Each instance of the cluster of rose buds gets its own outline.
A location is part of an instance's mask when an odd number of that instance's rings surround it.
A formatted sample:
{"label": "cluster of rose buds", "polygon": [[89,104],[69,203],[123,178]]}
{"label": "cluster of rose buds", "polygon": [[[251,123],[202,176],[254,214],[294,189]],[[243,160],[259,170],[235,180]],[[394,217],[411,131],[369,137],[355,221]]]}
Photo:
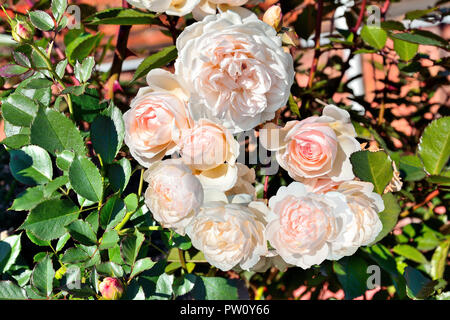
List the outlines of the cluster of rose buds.
{"label": "cluster of rose buds", "polygon": [[[125,140],[134,158],[147,169],[143,177],[148,184],[145,194],[145,202],[156,221],[182,235],[188,234],[194,247],[202,251],[209,262],[222,270],[238,269],[263,271],[272,266],[283,269],[290,265],[308,268],[327,259],[334,260],[354,254],[357,249],[374,241],[383,226],[377,214],[385,208],[381,196],[373,192],[373,184],[356,180],[349,157],[352,153],[361,150],[348,112],[332,105],[326,106],[322,114],[299,121],[290,121],[282,128],[269,121],[275,118],[275,113],[287,103],[295,74],[292,56],[283,49],[281,39],[277,33],[281,23],[280,7],[274,7],[266,13],[263,23],[255,14],[234,9],[210,15],[186,28],[177,39],[178,56],[174,73],[155,68],[147,76],[148,86],[141,88],[124,117],[126,131]],[[266,123],[259,131],[260,142],[268,150],[276,152],[277,163],[295,180],[290,185],[280,187],[277,193],[266,202],[255,197],[255,171],[238,162],[239,145],[232,134],[252,129]]]}

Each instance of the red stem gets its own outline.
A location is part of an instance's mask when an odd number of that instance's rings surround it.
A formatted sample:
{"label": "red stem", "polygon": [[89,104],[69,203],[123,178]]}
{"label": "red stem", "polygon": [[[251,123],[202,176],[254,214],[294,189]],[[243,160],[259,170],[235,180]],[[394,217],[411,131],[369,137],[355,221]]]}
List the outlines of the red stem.
{"label": "red stem", "polygon": [[266,199],[267,199],[268,195],[268,188],[269,176],[266,175],[265,178],[264,187],[263,198]]}
{"label": "red stem", "polygon": [[311,66],[308,84],[308,87],[311,88],[312,86],[320,55],[320,44],[321,28],[322,22],[323,4],[323,0],[318,0],[317,5],[317,14],[316,18],[315,35],[315,49],[313,61]]}
{"label": "red stem", "polygon": [[366,5],[366,0],[363,0],[361,5],[361,9],[359,14],[358,19],[356,24],[352,30],[353,33],[356,33],[361,25],[364,17]]}

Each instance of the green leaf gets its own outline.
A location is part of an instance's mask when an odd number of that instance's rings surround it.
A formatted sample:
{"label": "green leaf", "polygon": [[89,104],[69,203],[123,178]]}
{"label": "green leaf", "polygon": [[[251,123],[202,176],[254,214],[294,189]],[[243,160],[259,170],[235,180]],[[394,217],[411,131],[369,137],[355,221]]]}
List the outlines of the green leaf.
{"label": "green leaf", "polygon": [[65,245],[70,238],[70,234],[68,232],[58,239],[58,241],[55,250],[58,252],[63,249]]}
{"label": "green leaf", "polygon": [[78,61],[76,64],[74,70],[76,78],[82,83],[86,82],[90,79],[93,68],[95,64],[95,62],[94,57],[88,57],[80,64]]}
{"label": "green leaf", "polygon": [[10,150],[10,170],[15,179],[25,184],[30,185],[42,184],[51,181],[53,174],[53,169],[50,157],[46,151],[38,146],[31,145],[23,147],[19,150]]}
{"label": "green leaf", "polygon": [[27,230],[26,232],[27,236],[28,237],[30,241],[39,246],[51,246],[51,242],[49,241],[45,241],[41,240],[34,235],[31,231]]}
{"label": "green leaf", "polygon": [[200,281],[196,281],[196,284],[192,292],[193,297],[198,300],[237,300],[238,298],[237,281],[223,278],[219,277],[205,277],[201,276]]}
{"label": "green leaf", "polygon": [[438,246],[433,254],[431,261],[431,271],[432,279],[435,280],[443,278],[446,266],[448,259],[448,253],[450,245],[450,239],[447,239],[447,240],[443,242]]}
{"label": "green leaf", "polygon": [[77,263],[86,261],[90,258],[88,253],[80,248],[76,248],[72,247],[65,251],[65,252],[61,260],[62,262],[67,263]]}
{"label": "green leaf", "polygon": [[5,119],[12,124],[18,126],[23,126],[28,127],[30,126],[38,111],[38,107],[34,101],[27,97],[16,93],[9,96],[2,104],[2,114]]}
{"label": "green leaf", "polygon": [[400,158],[399,165],[399,170],[402,176],[403,180],[408,181],[418,181],[423,179],[426,175],[423,169],[423,166],[420,158],[414,155],[407,155],[409,156],[404,156]]}
{"label": "green leaf", "polygon": [[72,188],[79,194],[85,198],[92,201],[98,202],[102,197],[103,191],[103,187],[102,178],[98,169],[87,157],[81,156],[76,157],[71,164],[69,171],[69,177]]}
{"label": "green leaf", "polygon": [[128,184],[131,174],[132,169],[129,159],[123,158],[118,161],[111,164],[108,168],[108,176],[110,184],[114,191],[119,191],[123,192]]}
{"label": "green leaf", "polygon": [[385,46],[387,38],[387,32],[381,28],[380,27],[364,25],[361,31],[361,36],[364,41],[371,46],[380,50]]}
{"label": "green leaf", "polygon": [[425,45],[431,45],[441,47],[448,47],[448,42],[442,38],[435,34],[429,31],[416,29],[410,30],[412,31],[401,33],[396,33],[389,35],[393,38],[402,40],[407,41],[413,43]]}
{"label": "green leaf", "polygon": [[387,20],[389,21],[382,21],[380,25],[384,30],[389,31],[395,30],[400,31],[404,31],[405,29],[405,28],[402,22],[392,20]]}
{"label": "green leaf", "polygon": [[134,25],[143,24],[148,25],[155,24],[156,20],[155,14],[151,13],[146,13],[132,9],[115,8],[111,8],[97,13],[87,18],[86,21],[87,24],[96,25],[104,25],[108,24],[117,25]]}
{"label": "green leaf", "polygon": [[35,207],[30,213],[25,221],[19,229],[30,230],[35,235],[42,240],[51,240],[56,239],[64,235],[66,232],[65,226],[77,219],[80,210],[75,206],[71,200],[54,200],[46,200]]}
{"label": "green leaf", "polygon": [[75,221],[71,223],[67,226],[66,227],[71,236],[77,241],[85,245],[95,245],[97,242],[97,238],[90,225],[86,222],[82,220],[75,220]]}
{"label": "green leaf", "polygon": [[64,150],[64,151],[56,153],[56,164],[60,170],[67,171],[70,169],[70,166],[75,156],[74,153],[68,150]]}
{"label": "green leaf", "polygon": [[67,0],[52,0],[51,5],[52,12],[55,19],[57,21],[62,17],[67,8]]}
{"label": "green leaf", "polygon": [[0,274],[2,274],[10,269],[15,262],[20,252],[21,248],[21,235],[14,235],[6,238],[0,242]]}
{"label": "green leaf", "polygon": [[345,257],[338,261],[333,261],[333,267],[338,279],[342,286],[345,293],[345,299],[348,300],[358,297],[364,294],[367,289],[367,284],[366,284],[368,276],[367,269],[368,265],[366,261],[360,257],[354,256],[349,257]]}
{"label": "green leaf", "polygon": [[60,78],[63,78],[65,73],[66,68],[69,60],[65,59],[61,61],[56,65],[55,70],[57,74]]}
{"label": "green leaf", "polygon": [[193,274],[186,274],[182,276],[177,278],[176,278],[173,284],[173,293],[174,293],[176,297],[181,296],[182,296],[188,293],[193,289],[195,285],[197,280],[200,280]]}
{"label": "green leaf", "polygon": [[386,247],[381,244],[377,244],[373,246],[365,249],[365,250],[369,255],[369,257],[373,260],[384,270],[389,273],[390,276],[393,281],[395,287],[398,295],[401,300],[406,296],[406,284],[405,280],[402,275],[398,271],[397,266],[394,257],[391,253]]}
{"label": "green leaf", "polygon": [[132,194],[129,194],[125,197],[124,202],[127,209],[127,212],[133,212],[137,210],[139,204],[139,200],[137,195],[134,193],[130,193]]}
{"label": "green leaf", "polygon": [[292,112],[299,117],[300,117],[300,114],[298,105],[291,93],[291,96],[290,94],[289,99],[288,104],[291,111]]}
{"label": "green leaf", "polygon": [[30,70],[29,68],[18,65],[12,64],[8,64],[1,67],[0,68],[0,76],[6,78],[10,78],[18,76],[24,74]]}
{"label": "green leaf", "polygon": [[418,50],[418,44],[413,43],[394,38],[394,49],[402,60],[408,61],[412,59],[416,54]]}
{"label": "green leaf", "polygon": [[128,264],[132,266],[133,266],[135,262],[142,244],[144,241],[144,235],[138,231],[136,229],[134,235],[129,235],[124,238],[121,243],[120,249],[123,260]]}
{"label": "green leaf", "polygon": [[125,133],[125,127],[122,114],[118,108],[112,105],[100,115],[96,117],[91,126],[91,140],[95,150],[101,157],[103,162],[109,164],[113,162],[115,157],[122,145]]}
{"label": "green leaf", "polygon": [[54,155],[58,152],[61,152],[65,150],[71,150],[79,154],[85,154],[86,150],[85,149],[84,142],[79,131],[76,127],[74,123],[62,114],[56,111],[49,109],[46,110],[40,109],[31,127],[31,143],[38,145],[45,149]]}
{"label": "green leaf", "polygon": [[62,185],[68,182],[68,178],[64,176],[60,176],[46,185],[42,185],[30,188],[28,188],[23,192],[18,195],[14,201],[13,204],[9,210],[21,211],[33,209],[36,205],[48,199],[59,199],[61,195],[54,191]]}
{"label": "green leaf", "polygon": [[113,277],[122,277],[124,273],[123,268],[119,265],[113,262],[109,261],[108,262],[102,263],[97,266],[97,271],[101,274]]}
{"label": "green leaf", "polygon": [[432,175],[439,175],[445,165],[449,161],[450,153],[450,117],[443,117],[432,122],[426,127],[421,138],[418,150],[426,171]]}
{"label": "green leaf", "polygon": [[84,33],[80,35],[67,45],[66,50],[66,56],[68,60],[71,65],[75,65],[76,61],[81,61],[85,59],[92,52],[94,48],[96,48],[102,37],[101,32],[95,35],[88,33]]}
{"label": "green leaf", "polygon": [[387,193],[383,195],[382,194],[382,198],[385,206],[385,210],[383,212],[379,213],[379,217],[382,223],[383,227],[379,234],[371,245],[372,245],[384,238],[384,237],[390,233],[397,223],[399,215],[401,211],[401,207],[399,206],[395,196],[391,193]]}
{"label": "green leaf", "polygon": [[173,291],[172,286],[174,278],[174,276],[172,275],[168,275],[164,273],[164,274],[160,275],[156,283],[156,287],[154,295],[153,294],[152,299],[165,300],[167,300],[171,298]]}
{"label": "green leaf", "polygon": [[5,139],[1,141],[1,143],[12,149],[18,149],[30,143],[30,136],[26,134],[17,134],[5,138]]}
{"label": "green leaf", "polygon": [[37,89],[50,88],[53,84],[53,82],[49,80],[42,78],[38,78],[30,80],[25,87],[27,89]]}
{"label": "green leaf", "polygon": [[435,7],[433,8],[422,10],[416,10],[408,12],[405,15],[405,19],[409,20],[413,20],[418,19],[435,11],[439,8]]}
{"label": "green leaf", "polygon": [[101,250],[112,248],[119,242],[119,236],[117,231],[113,229],[109,230],[107,230],[103,235],[99,248]]}
{"label": "green leaf", "polygon": [[430,296],[434,291],[434,286],[439,282],[436,280],[433,281],[427,278],[419,271],[407,265],[404,272],[404,276],[407,284],[407,292],[409,297],[413,299],[424,299]]}
{"label": "green leaf", "polygon": [[52,293],[53,289],[53,279],[55,275],[55,272],[51,258],[47,255],[42,261],[37,264],[33,270],[31,278],[32,283],[35,288],[39,290],[39,292],[48,296]]}
{"label": "green leaf", "polygon": [[163,67],[177,58],[178,53],[177,52],[176,46],[169,46],[154,54],[144,59],[137,69],[132,80],[132,82],[148,74],[149,71],[153,69]]}
{"label": "green leaf", "polygon": [[400,245],[396,245],[393,249],[393,253],[394,252],[406,258],[421,264],[424,264],[429,263],[428,262],[424,255],[419,251],[415,248],[409,245],[403,244],[398,244]]}
{"label": "green leaf", "polygon": [[132,269],[132,271],[130,275],[130,279],[133,278],[140,273],[141,273],[152,268],[156,263],[157,262],[153,262],[149,257],[147,257],[136,261]]}
{"label": "green leaf", "polygon": [[21,82],[15,90],[15,94],[20,94],[25,96],[35,101],[39,101],[39,103],[45,106],[49,106],[52,98],[51,88],[33,89],[27,88],[28,83],[29,83],[35,79],[45,79],[45,75],[38,73],[31,77]]}
{"label": "green leaf", "polygon": [[53,29],[55,27],[54,22],[50,15],[49,15],[45,12],[40,10],[37,10],[29,12],[30,19],[32,24],[37,28],[43,31],[49,31]]}
{"label": "green leaf", "polygon": [[100,214],[100,224],[103,229],[111,229],[117,226],[124,217],[126,213],[126,208],[123,200],[117,195],[110,198],[101,209]]}
{"label": "green leaf", "polygon": [[362,180],[373,183],[375,192],[382,194],[388,183],[392,180],[393,174],[392,164],[386,153],[382,151],[372,152],[366,150],[353,153],[350,158],[353,167],[353,171],[356,176]]}
{"label": "green leaf", "polygon": [[0,281],[0,300],[22,300],[27,299],[27,298],[22,289],[11,281]]}
{"label": "green leaf", "polygon": [[74,112],[74,117],[77,121],[82,120],[89,122],[92,122],[98,115],[100,110],[105,109],[109,105],[105,102],[100,103],[100,98],[99,94],[97,90],[93,88],[86,88],[84,94],[76,96],[77,95],[72,95],[73,108]]}

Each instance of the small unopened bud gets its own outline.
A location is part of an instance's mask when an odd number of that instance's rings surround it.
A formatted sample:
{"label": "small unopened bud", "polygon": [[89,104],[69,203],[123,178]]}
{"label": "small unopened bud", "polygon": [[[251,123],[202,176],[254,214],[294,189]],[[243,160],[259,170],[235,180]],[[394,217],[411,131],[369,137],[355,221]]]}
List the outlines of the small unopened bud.
{"label": "small unopened bud", "polygon": [[32,40],[34,33],[34,27],[27,22],[25,21],[16,21],[15,25],[13,27],[12,33],[12,37],[18,42],[20,42]]}
{"label": "small unopened bud", "polygon": [[99,290],[104,300],[116,300],[120,299],[122,295],[124,290],[120,280],[110,277],[106,277],[99,285]]}
{"label": "small unopened bud", "polygon": [[268,9],[265,13],[262,20],[271,26],[277,31],[281,30],[282,24],[282,14],[280,6],[274,5]]}

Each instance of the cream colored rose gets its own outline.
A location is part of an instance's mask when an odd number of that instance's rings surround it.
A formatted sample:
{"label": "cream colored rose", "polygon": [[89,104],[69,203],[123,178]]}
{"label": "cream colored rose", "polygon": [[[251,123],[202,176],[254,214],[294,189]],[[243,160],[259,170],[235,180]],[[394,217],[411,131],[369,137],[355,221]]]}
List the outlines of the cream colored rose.
{"label": "cream colored rose", "polygon": [[351,153],[361,150],[360,144],[355,138],[356,134],[347,112],[332,105],[324,107],[323,115],[319,117],[310,117],[301,121],[289,121],[284,128],[279,128],[272,123],[267,124],[264,129],[260,131],[260,141],[265,148],[272,151],[277,151],[276,157],[281,167],[288,171],[289,175],[297,181],[306,182],[306,179],[329,179],[336,182],[354,179],[350,157]]}
{"label": "cream colored rose", "polygon": [[199,209],[203,202],[204,193],[202,186],[197,178],[193,175],[188,167],[178,159],[169,159],[153,164],[149,169],[145,171],[144,178],[148,183],[148,187],[145,193],[145,203],[153,215],[154,219],[160,223],[163,227],[172,228],[179,234],[184,235],[186,226],[190,223]]}
{"label": "cream colored rose", "polygon": [[186,28],[177,39],[178,58],[175,64],[176,74],[185,80],[191,94],[189,108],[194,119],[207,118],[223,125],[234,133],[249,130],[266,121],[274,118],[276,111],[287,103],[294,78],[293,61],[291,55],[282,50],[281,41],[274,29],[258,19],[256,15],[252,14],[244,18],[231,9],[220,14],[207,16],[203,21],[195,23]]}
{"label": "cream colored rose", "polygon": [[132,155],[142,166],[147,167],[152,163],[162,159],[165,155],[169,155],[177,150],[176,142],[179,140],[182,129],[187,129],[190,125],[190,120],[186,106],[186,101],[188,98],[188,94],[178,80],[170,73],[161,69],[154,69],[148,74],[147,78],[148,86],[140,89],[137,95],[132,101],[130,106],[130,110],[124,113],[123,117],[125,125],[125,142],[129,148]]}
{"label": "cream colored rose", "polygon": [[138,8],[156,12],[160,13],[164,12],[169,15],[179,16],[183,16],[188,14],[192,12],[195,7],[200,3],[200,0],[147,0],[127,0],[127,2],[134,6]]}
{"label": "cream colored rose", "polygon": [[239,147],[238,143],[227,129],[207,119],[199,119],[191,129],[182,130],[182,137],[179,144],[181,148],[181,156],[184,162],[194,170],[201,170],[201,171],[213,169],[226,162],[234,164],[239,151]]}
{"label": "cream colored rose", "polygon": [[183,130],[179,145],[182,160],[191,168],[193,172],[199,179],[205,189],[216,189],[222,191],[226,191],[232,188],[236,184],[238,177],[238,168],[236,162],[239,152],[239,144],[227,129],[222,126],[217,124],[210,120],[204,119],[199,119],[192,128]]}
{"label": "cream colored rose", "polygon": [[378,213],[384,210],[384,203],[380,195],[372,191],[374,187],[372,183],[359,181],[346,181],[339,185],[337,191],[343,194],[346,198],[347,203],[351,210],[354,216],[351,223],[344,226],[344,233],[352,235],[356,229],[356,235],[347,237],[345,241],[333,244],[331,249],[331,253],[328,258],[332,260],[338,260],[344,256],[349,256],[355,253],[360,246],[365,246],[373,242],[382,229],[382,224],[380,219]]}
{"label": "cream colored rose", "polygon": [[254,168],[250,168],[243,164],[237,162],[236,164],[238,169],[237,176],[237,180],[234,186],[230,190],[226,191],[226,195],[228,196],[240,194],[249,194],[254,200],[256,197],[256,190],[254,185],[256,181],[256,176]]}
{"label": "cream colored rose", "polygon": [[198,20],[198,21],[203,19],[209,15],[215,15],[219,9],[220,12],[225,11],[230,8],[234,10],[245,9],[243,8],[236,8],[245,4],[249,1],[247,0],[201,0],[199,4],[196,6],[192,12],[194,19]]}
{"label": "cream colored rose", "polygon": [[264,231],[266,223],[264,217],[264,212],[259,211],[261,208],[260,203],[253,203],[248,204],[238,203],[226,203],[218,201],[218,202],[206,202],[186,230],[191,240],[194,247],[203,252],[207,261],[212,265],[224,271],[237,267],[248,270],[257,264],[261,256],[266,254],[267,250],[267,246]]}
{"label": "cream colored rose", "polygon": [[281,187],[275,196],[269,199],[269,207],[272,211],[266,230],[267,239],[281,257],[288,263],[306,269],[313,265],[322,263],[326,258],[330,256],[332,245],[342,243],[347,238],[355,236],[355,230],[343,232],[345,226],[352,222],[353,214],[347,204],[344,196],[337,192],[330,192],[326,194],[320,194],[308,193],[304,185],[298,182],[293,182],[287,187]]}
{"label": "cream colored rose", "polygon": [[265,256],[261,256],[261,257],[258,263],[252,268],[251,267],[251,271],[258,272],[265,272],[271,268],[274,267],[283,272],[285,272],[291,265],[287,264],[276,252],[275,250],[269,250],[267,254]]}

